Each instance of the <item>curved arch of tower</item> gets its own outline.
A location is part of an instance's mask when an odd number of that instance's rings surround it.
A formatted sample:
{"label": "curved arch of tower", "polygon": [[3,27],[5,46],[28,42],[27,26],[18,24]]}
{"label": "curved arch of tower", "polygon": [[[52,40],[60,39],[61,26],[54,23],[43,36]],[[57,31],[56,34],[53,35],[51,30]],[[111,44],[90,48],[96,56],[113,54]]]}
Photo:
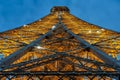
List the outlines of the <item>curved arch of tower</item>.
{"label": "curved arch of tower", "polygon": [[0,33],[0,80],[119,80],[120,78],[120,60],[119,62],[120,56],[120,33],[92,24],[89,23],[78,18],[71,14],[69,9],[67,7],[63,6],[56,6],[51,9],[51,13],[41,19],[29,24],[24,25],[15,29],[10,30]]}

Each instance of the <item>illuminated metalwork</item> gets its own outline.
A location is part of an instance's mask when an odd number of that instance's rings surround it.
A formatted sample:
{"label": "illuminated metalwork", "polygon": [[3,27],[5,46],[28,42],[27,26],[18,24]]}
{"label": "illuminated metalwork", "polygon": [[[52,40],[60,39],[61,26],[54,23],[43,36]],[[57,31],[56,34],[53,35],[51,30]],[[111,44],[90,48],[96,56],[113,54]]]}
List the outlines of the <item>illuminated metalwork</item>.
{"label": "illuminated metalwork", "polygon": [[120,79],[120,64],[118,56],[120,55],[120,34],[117,32],[106,29],[89,23],[82,20],[70,14],[70,10],[66,7],[61,7],[63,6],[57,7],[58,6],[51,8],[51,13],[43,18],[37,21],[30,24],[24,25],[21,27],[1,33],[0,34],[0,51],[1,55],[4,55],[4,59],[0,60],[0,79],[7,80],[5,79],[14,80],[66,80],[109,80],[113,79],[118,80]]}

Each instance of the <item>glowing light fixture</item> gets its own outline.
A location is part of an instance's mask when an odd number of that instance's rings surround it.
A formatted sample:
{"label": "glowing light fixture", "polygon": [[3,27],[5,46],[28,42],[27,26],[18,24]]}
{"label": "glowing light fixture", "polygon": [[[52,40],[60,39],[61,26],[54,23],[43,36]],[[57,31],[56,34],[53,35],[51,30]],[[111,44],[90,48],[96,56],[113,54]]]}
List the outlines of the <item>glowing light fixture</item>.
{"label": "glowing light fixture", "polygon": [[36,46],[37,49],[46,49],[40,46]]}
{"label": "glowing light fixture", "polygon": [[100,29],[103,31],[105,31],[105,29]]}
{"label": "glowing light fixture", "polygon": [[23,27],[26,27],[28,25],[23,25]]}
{"label": "glowing light fixture", "polygon": [[40,18],[39,21],[42,21]]}
{"label": "glowing light fixture", "polygon": [[91,29],[90,31],[89,29],[88,33],[92,33]]}
{"label": "glowing light fixture", "polygon": [[96,32],[99,34],[102,32],[98,31]]}
{"label": "glowing light fixture", "polygon": [[53,31],[56,27],[55,24],[52,28]]}

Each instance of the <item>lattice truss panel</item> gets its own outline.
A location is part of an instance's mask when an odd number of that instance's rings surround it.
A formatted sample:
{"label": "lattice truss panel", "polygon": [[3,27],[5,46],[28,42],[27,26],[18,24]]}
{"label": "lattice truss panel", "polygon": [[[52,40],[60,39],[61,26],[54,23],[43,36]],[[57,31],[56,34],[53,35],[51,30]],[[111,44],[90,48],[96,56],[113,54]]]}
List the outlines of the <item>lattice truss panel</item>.
{"label": "lattice truss panel", "polygon": [[91,44],[97,47],[102,50],[109,55],[110,55],[114,58],[118,58],[116,57],[120,55],[120,34],[116,32],[106,29],[102,27],[97,26],[84,21],[68,13],[65,13],[62,15],[63,19],[64,20],[62,20],[65,25],[73,32],[78,35],[85,40]]}
{"label": "lattice truss panel", "polygon": [[119,80],[120,70],[120,64],[117,58],[119,56],[120,52],[120,34],[116,32],[88,23],[82,20],[77,18],[69,13],[69,10],[65,11],[67,9],[63,8],[55,8],[56,12],[52,11],[51,14],[50,14],[43,18],[37,21],[30,24],[25,25],[16,29],[11,30],[1,33],[0,34],[0,53],[4,55],[4,59],[0,60],[0,79],[5,80],[7,79],[12,80],[66,80],[110,80],[114,79]]}
{"label": "lattice truss panel", "polygon": [[[86,46],[79,41],[74,36],[67,32],[68,31],[61,26],[65,26],[64,25],[60,23],[56,24],[57,28],[47,33],[50,33],[44,37],[40,42],[36,43],[35,44],[32,48],[25,53],[24,54],[20,59],[15,60],[14,64],[10,64],[8,67],[8,65],[3,67],[2,70],[6,71],[19,72],[28,71],[32,72],[36,71],[40,71],[39,73],[43,71],[44,72],[50,73],[53,72],[53,73],[58,72],[62,73],[69,72],[75,72],[73,71],[80,73],[80,72],[103,71],[116,71],[116,67],[113,67],[107,64],[103,63],[102,62],[99,58],[94,55],[93,54],[91,51],[86,48]],[[40,77],[42,79],[60,79],[58,78],[65,79],[72,79],[70,78],[77,79],[82,79],[83,76],[70,76],[69,78],[66,76],[61,75],[57,76],[50,76],[52,77],[46,76],[37,76]],[[84,77],[90,79],[100,79],[105,78],[111,79],[110,75],[109,77],[102,76],[102,77],[91,76],[91,74],[88,78],[88,76]],[[20,79],[18,75],[16,78],[15,74],[14,76],[9,76],[6,78],[15,79]],[[22,79],[28,79],[31,77],[26,76],[22,76]],[[1,76],[2,79],[4,79],[7,77]],[[32,76],[31,79],[35,79],[35,76]]]}
{"label": "lattice truss panel", "polygon": [[56,24],[58,22],[56,14],[50,14],[46,16],[45,17],[37,21],[30,24],[25,25],[16,29],[11,30],[1,33],[0,34],[0,53],[3,53],[4,54],[4,58],[5,57],[16,51],[26,45],[33,41],[39,37],[47,32],[48,32],[51,27],[52,26]]}

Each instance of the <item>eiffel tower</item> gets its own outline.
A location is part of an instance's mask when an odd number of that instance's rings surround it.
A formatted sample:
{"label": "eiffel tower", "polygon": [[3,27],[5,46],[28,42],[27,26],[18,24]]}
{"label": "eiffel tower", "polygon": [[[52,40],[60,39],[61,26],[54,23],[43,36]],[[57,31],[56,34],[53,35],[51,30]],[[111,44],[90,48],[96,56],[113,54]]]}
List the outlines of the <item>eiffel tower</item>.
{"label": "eiffel tower", "polygon": [[120,63],[119,59],[120,53],[120,33],[101,27],[87,22],[80,19],[71,14],[69,9],[67,7],[63,6],[56,6],[51,9],[51,10],[50,14],[32,23],[24,25],[20,27],[0,33],[0,80],[120,80]]}

